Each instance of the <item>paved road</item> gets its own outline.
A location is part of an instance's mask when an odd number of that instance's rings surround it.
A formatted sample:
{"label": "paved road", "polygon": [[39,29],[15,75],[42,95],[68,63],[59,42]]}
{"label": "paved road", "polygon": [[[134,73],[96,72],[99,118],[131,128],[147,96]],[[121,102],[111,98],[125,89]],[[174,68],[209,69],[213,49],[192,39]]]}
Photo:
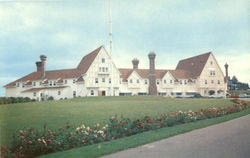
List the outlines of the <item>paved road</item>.
{"label": "paved road", "polygon": [[250,113],[249,115],[226,122],[219,124],[196,130],[190,132],[165,139],[152,143],[138,147],[119,152],[109,155],[102,157],[105,158],[168,158],[250,158]]}

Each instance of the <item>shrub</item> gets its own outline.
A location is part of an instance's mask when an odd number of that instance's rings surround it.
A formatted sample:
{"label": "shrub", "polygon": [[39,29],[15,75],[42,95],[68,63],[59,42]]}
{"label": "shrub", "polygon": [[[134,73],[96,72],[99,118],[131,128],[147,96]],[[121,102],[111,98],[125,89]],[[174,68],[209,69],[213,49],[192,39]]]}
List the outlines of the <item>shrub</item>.
{"label": "shrub", "polygon": [[47,100],[54,100],[53,96],[49,96]]}
{"label": "shrub", "polygon": [[146,131],[160,128],[173,126],[179,124],[191,122],[204,119],[217,117],[236,112],[241,111],[248,108],[248,103],[244,102],[239,102],[241,103],[225,108],[218,108],[202,109],[199,111],[194,112],[190,110],[185,112],[180,111],[168,114],[163,114],[158,117],[153,118],[146,116],[141,119],[131,120],[128,118],[121,118],[120,120],[115,116],[113,116],[109,119],[110,123],[101,128],[99,124],[97,124],[92,127],[86,127],[83,125],[76,127],[72,126],[68,123],[63,127],[59,127],[58,129],[54,130],[47,129],[47,125],[45,124],[42,131],[35,130],[34,128],[21,129],[14,135],[12,145],[9,149],[5,146],[1,147],[1,155],[8,155],[5,157],[35,157],[41,155],[64,150],[70,149],[75,147],[84,146],[110,140],[132,135]]}
{"label": "shrub", "polygon": [[21,97],[0,97],[0,104],[7,104],[22,103],[24,102],[37,101],[33,99],[31,100],[30,98],[26,97],[25,98]]}
{"label": "shrub", "polygon": [[194,96],[194,98],[201,98],[202,96],[198,93],[197,92]]}

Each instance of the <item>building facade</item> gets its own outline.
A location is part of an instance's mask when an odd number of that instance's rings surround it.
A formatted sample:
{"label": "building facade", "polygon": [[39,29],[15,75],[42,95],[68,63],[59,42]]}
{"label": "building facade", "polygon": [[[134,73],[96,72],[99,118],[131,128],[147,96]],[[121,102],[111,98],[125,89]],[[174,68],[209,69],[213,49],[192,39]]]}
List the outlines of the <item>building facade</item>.
{"label": "building facade", "polygon": [[140,95],[158,95],[165,96],[190,97],[197,93],[203,96],[208,96],[212,94],[220,94],[225,96],[227,89],[227,81],[213,54],[211,52],[200,55],[179,61],[179,62],[175,70],[161,69],[155,69],[155,62],[156,54],[152,52],[148,54],[149,60],[149,69],[139,69],[139,60],[137,59],[132,60],[132,68],[117,68],[109,54],[103,46],[101,46],[85,56],[82,59],[76,68],[72,69],[54,70],[46,71],[46,56],[42,55],[40,57],[41,61],[36,62],[37,70],[23,77],[4,86],[6,90],[6,97],[27,97],[38,100],[45,100],[52,96],[55,100],[83,96],[117,96]]}

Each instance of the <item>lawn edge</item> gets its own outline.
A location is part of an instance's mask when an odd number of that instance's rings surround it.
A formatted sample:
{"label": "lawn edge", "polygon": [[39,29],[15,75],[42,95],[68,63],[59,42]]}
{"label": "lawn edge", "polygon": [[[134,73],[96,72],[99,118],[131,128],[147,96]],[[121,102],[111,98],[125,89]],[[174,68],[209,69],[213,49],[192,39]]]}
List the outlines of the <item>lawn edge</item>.
{"label": "lawn edge", "polygon": [[150,131],[145,132],[131,136],[122,138],[115,140],[100,143],[88,146],[80,147],[64,151],[41,156],[41,158],[44,157],[97,157],[113,153],[131,148],[137,147],[143,145],[173,136],[180,134],[181,134],[192,131],[198,129],[221,123],[250,114],[250,109],[246,109],[246,110],[232,114],[216,118],[208,119],[195,122],[178,125],[172,127],[168,127],[156,130]]}

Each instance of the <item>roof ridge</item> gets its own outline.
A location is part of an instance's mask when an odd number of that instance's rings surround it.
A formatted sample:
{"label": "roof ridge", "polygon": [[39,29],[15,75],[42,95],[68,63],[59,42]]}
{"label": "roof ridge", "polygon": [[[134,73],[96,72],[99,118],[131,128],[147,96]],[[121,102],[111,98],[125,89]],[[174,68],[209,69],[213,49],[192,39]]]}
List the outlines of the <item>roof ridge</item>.
{"label": "roof ridge", "polygon": [[210,54],[212,54],[212,51],[205,53],[191,57],[180,60],[181,61],[190,59],[194,58],[205,55]]}

